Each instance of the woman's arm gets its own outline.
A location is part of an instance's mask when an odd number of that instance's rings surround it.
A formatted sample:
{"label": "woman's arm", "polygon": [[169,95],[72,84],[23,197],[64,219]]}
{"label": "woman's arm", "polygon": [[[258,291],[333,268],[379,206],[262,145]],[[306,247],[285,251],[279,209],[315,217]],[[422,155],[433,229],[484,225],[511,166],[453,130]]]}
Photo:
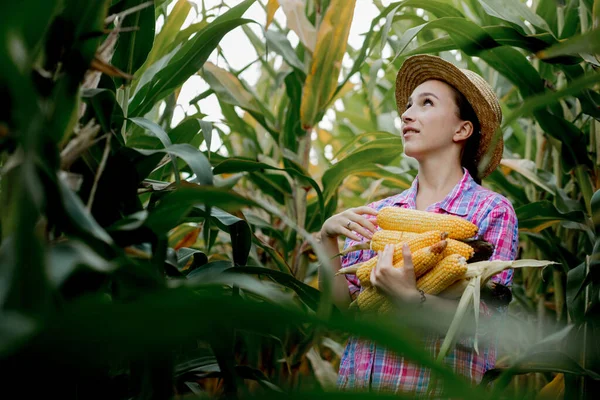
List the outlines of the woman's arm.
{"label": "woman's arm", "polygon": [[[338,237],[341,235],[357,241],[363,241],[359,235],[371,239],[373,234],[376,230],[376,226],[363,215],[377,215],[377,211],[367,206],[347,210],[331,217],[324,223],[321,232],[321,242],[328,257],[334,274],[342,267],[340,259],[334,255],[339,254]],[[333,276],[332,299],[334,304],[341,310],[346,310],[351,301],[348,283],[345,275]],[[322,280],[324,267],[321,263],[319,266],[319,283]]]}

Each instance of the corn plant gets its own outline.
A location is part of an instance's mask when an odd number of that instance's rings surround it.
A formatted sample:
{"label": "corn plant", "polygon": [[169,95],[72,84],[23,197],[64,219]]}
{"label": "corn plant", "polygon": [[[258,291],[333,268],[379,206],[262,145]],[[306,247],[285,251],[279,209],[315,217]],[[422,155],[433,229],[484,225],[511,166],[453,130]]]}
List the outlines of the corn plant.
{"label": "corn plant", "polygon": [[[557,373],[565,374],[565,394],[582,399],[598,379],[598,355],[593,345],[597,320],[598,142],[598,5],[590,1],[569,1],[557,8],[548,0],[529,7],[516,0],[508,8],[498,1],[404,1],[386,5],[374,0],[380,11],[359,50],[346,45],[356,1],[241,1],[232,7],[201,8],[201,21],[182,27],[192,7],[187,1],[100,0],[95,2],[29,0],[0,6],[0,92],[7,103],[0,115],[0,190],[1,358],[7,394],[48,395],[77,398],[270,397],[355,396],[334,392],[335,371],[348,333],[369,337],[434,370],[450,397],[499,398],[507,384],[506,398],[532,396]],[[327,264],[316,235],[323,221],[339,209],[359,205],[407,187],[415,173],[413,162],[401,155],[401,140],[395,132],[394,75],[405,56],[424,52],[453,57],[491,80],[500,95],[505,112],[506,160],[486,183],[512,199],[521,225],[522,257],[556,260],[561,267],[516,275],[511,319],[526,319],[535,311],[539,346],[513,348],[485,380],[496,380],[494,391],[469,386],[418,346],[409,327],[394,321],[355,319],[332,307],[327,288],[314,284],[318,263]],[[206,61],[232,29],[243,29],[257,49],[262,74],[253,88],[228,66]],[[199,107],[174,126],[172,117],[180,88],[196,73],[211,86],[193,102],[216,95],[225,119],[213,125]],[[267,24],[258,36],[244,15],[253,3],[264,7]],[[272,17],[280,6],[289,22],[285,28]],[[219,135],[223,148],[211,152],[213,133]],[[336,117],[330,130],[321,121],[333,112]],[[295,34],[300,40],[295,49],[288,39]],[[31,385],[33,365],[40,371]],[[527,391],[517,380],[529,379]]]}

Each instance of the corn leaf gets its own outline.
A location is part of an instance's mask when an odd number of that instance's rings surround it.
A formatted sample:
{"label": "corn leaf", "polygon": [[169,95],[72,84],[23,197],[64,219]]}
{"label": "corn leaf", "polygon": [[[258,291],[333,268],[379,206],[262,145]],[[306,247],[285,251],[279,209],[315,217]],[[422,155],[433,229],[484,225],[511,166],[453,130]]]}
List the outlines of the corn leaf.
{"label": "corn leaf", "polygon": [[517,172],[534,184],[548,192],[550,194],[555,195],[555,188],[552,187],[546,184],[531,168],[535,168],[535,164],[531,160],[515,159],[501,159],[501,165],[506,167]]}
{"label": "corn leaf", "polygon": [[596,28],[581,35],[570,38],[547,49],[541,51],[536,54],[540,59],[546,59],[556,57],[562,55],[573,55],[585,53],[590,54],[600,54],[600,28]]}
{"label": "corn leaf", "polygon": [[210,62],[206,62],[203,67],[202,74],[205,79],[221,100],[240,107],[250,111],[261,112],[261,108],[258,101],[243,85],[239,79],[230,72],[217,66]]}
{"label": "corn leaf", "polygon": [[279,2],[278,0],[268,0],[267,7],[267,17],[266,21],[265,30],[268,29],[269,25],[273,22],[274,16],[276,12],[279,8],[280,7]]}
{"label": "corn leaf", "polygon": [[322,177],[324,200],[326,204],[331,201],[345,178],[351,175],[361,172],[370,170],[373,164],[380,164],[384,165],[389,163],[394,159],[398,157],[402,151],[402,138],[391,138],[389,139],[380,139],[372,141],[339,161],[325,172]]}
{"label": "corn leaf", "polygon": [[576,211],[565,213],[559,212],[551,202],[545,200],[528,204],[520,207],[515,210],[519,221],[519,229],[523,231],[538,232],[555,224],[564,221],[570,221],[585,224],[586,218],[584,213]]}
{"label": "corn leaf", "polygon": [[[151,2],[150,5],[135,13],[126,16],[121,24],[121,28],[133,28],[133,31],[120,33],[115,51],[111,60],[111,64],[128,74],[134,74],[145,62],[153,46],[155,35],[155,11],[154,6]],[[119,4],[121,11],[127,10],[133,7],[146,3],[146,0],[126,0]]]}
{"label": "corn leaf", "polygon": [[316,29],[308,19],[305,13],[305,5],[303,1],[299,0],[277,0],[280,6],[286,16],[287,24],[290,29],[295,32],[301,42],[310,52],[314,52],[317,42],[317,34]]}
{"label": "corn leaf", "polygon": [[319,28],[318,39],[310,69],[303,91],[301,107],[301,119],[303,129],[311,129],[317,122],[318,115],[324,112],[336,90],[338,78],[341,68],[342,59],[345,53],[356,0],[333,0],[330,4]]}
{"label": "corn leaf", "polygon": [[147,58],[142,66],[138,69],[133,71],[136,78],[141,77],[148,67],[153,64],[168,53],[167,49],[171,48],[170,44],[176,42],[174,39],[178,34],[191,9],[191,3],[186,0],[178,0],[173,9],[169,14],[161,30],[154,40],[154,43]]}
{"label": "corn leaf", "polygon": [[285,62],[292,67],[293,67],[300,71],[304,72],[305,68],[303,63],[300,60],[297,55],[286,36],[280,32],[272,30],[265,31],[265,37],[269,46],[277,53],[281,55]]}
{"label": "corn leaf", "polygon": [[143,115],[154,107],[155,103],[164,98],[181,85],[201,68],[224,35],[235,28],[251,21],[240,18],[255,0],[246,0],[224,13],[203,29],[191,40],[187,41],[172,57],[167,64],[154,75],[150,81],[140,88],[130,103],[128,115],[134,117]]}
{"label": "corn leaf", "polygon": [[465,289],[459,301],[455,314],[446,334],[439,351],[436,361],[441,363],[444,359],[456,341],[464,318],[469,310],[473,301],[475,291],[479,291],[480,287],[476,286],[476,279],[472,278]]}
{"label": "corn leaf", "polygon": [[213,170],[213,174],[217,175],[225,173],[230,174],[240,172],[251,172],[267,170],[285,171],[288,175],[299,178],[309,183],[310,185],[316,192],[319,200],[319,207],[322,214],[324,210],[324,204],[323,195],[319,186],[309,175],[295,168],[278,168],[265,163],[258,162],[249,159],[235,158],[228,158],[215,166]]}
{"label": "corn leaf", "polygon": [[522,28],[524,32],[531,31],[522,21],[527,21],[540,30],[547,32],[550,29],[546,21],[534,12],[525,4],[517,0],[480,0],[480,3],[489,15],[499,18],[516,25]]}
{"label": "corn leaf", "polygon": [[[213,185],[213,176],[211,170],[211,166],[205,155],[196,148],[186,143],[181,144],[175,144],[166,146],[161,149],[152,150],[135,148],[135,150],[142,154],[147,156],[162,153],[167,153],[173,161],[178,157],[185,161],[195,175],[194,181],[203,185]],[[176,165],[174,165],[175,173],[178,174],[178,169]]]}
{"label": "corn leaf", "polygon": [[574,96],[588,89],[593,87],[600,82],[600,73],[590,73],[576,79],[569,83],[569,85],[557,91],[550,93],[545,93],[528,98],[523,104],[504,119],[503,126],[505,127],[521,116],[527,115],[537,109],[556,103],[560,100],[568,96]]}

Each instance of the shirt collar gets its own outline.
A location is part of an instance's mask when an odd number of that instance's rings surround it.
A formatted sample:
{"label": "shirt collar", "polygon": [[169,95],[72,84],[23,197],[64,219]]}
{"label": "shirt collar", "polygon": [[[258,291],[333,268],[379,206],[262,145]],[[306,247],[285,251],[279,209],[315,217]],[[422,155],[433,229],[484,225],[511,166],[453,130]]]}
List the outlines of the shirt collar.
{"label": "shirt collar", "polygon": [[[461,179],[444,199],[439,202],[432,204],[428,209],[438,208],[443,210],[450,214],[465,216],[468,212],[468,207],[466,206],[471,200],[476,183],[467,170],[463,168],[464,173]],[[416,176],[412,183],[410,188],[395,196],[393,205],[403,206],[414,209],[416,208],[416,198],[418,186],[418,176]]]}

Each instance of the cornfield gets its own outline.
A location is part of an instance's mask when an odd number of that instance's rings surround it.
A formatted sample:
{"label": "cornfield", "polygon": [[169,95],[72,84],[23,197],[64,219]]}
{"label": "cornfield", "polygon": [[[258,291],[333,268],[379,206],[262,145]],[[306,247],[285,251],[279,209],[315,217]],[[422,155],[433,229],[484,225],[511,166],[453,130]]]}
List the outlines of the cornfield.
{"label": "cornfield", "polygon": [[[58,396],[63,399],[280,398],[316,399],[388,397],[384,394],[339,392],[334,382],[348,335],[367,336],[429,368],[442,380],[447,397],[487,399],[590,399],[600,387],[600,99],[600,0],[245,0],[241,1],[173,0],[24,0],[0,4],[0,138],[0,355],[4,398]],[[406,190],[417,172],[415,161],[403,155],[394,92],[395,76],[403,61],[413,54],[435,54],[480,74],[494,87],[503,108],[504,157],[499,167],[482,184],[510,198],[519,220],[520,259],[553,260],[547,268],[515,268],[512,299],[499,330],[498,360],[479,386],[473,388],[416,344],[411,322],[380,318],[356,318],[332,305],[328,278],[317,284],[318,267],[330,265],[320,245],[319,230],[328,216]],[[240,67],[227,56],[243,47],[251,55]],[[373,15],[363,32],[350,31],[365,20],[367,6]],[[231,35],[244,38],[237,48],[224,45]]]}

